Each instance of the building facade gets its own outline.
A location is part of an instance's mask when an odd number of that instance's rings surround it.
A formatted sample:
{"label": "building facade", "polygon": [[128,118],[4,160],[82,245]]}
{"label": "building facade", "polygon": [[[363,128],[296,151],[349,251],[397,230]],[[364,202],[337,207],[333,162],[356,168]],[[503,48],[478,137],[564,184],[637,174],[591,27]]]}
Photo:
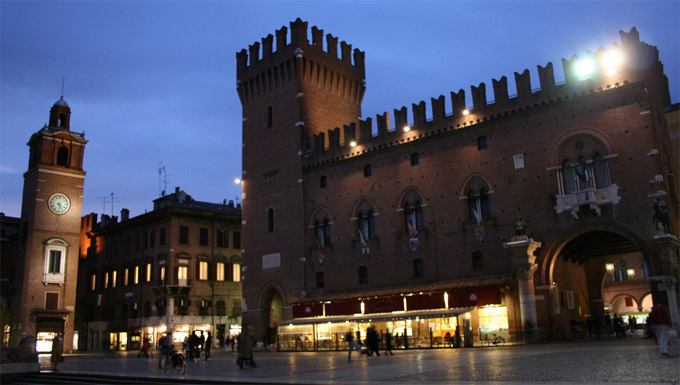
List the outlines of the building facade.
{"label": "building facade", "polygon": [[227,336],[238,334],[241,328],[241,257],[240,234],[241,208],[232,202],[219,204],[196,201],[178,187],[175,192],[155,200],[153,211],[133,218],[123,208],[120,219],[103,214],[101,221],[97,221],[97,214],[90,214],[82,218],[81,247],[77,310],[79,322],[75,325],[79,334],[80,350],[136,350],[144,339],[156,342],[164,335],[172,333],[174,341],[179,344],[191,333],[211,333],[214,346],[221,346]]}
{"label": "building facade", "polygon": [[[307,23],[299,19],[276,31],[276,46],[272,34],[237,54],[237,89],[243,108],[243,322],[254,325],[256,338],[284,350],[346,349],[345,333],[364,333],[369,324],[398,338],[399,346],[437,347],[454,334],[468,347],[499,335],[512,342],[566,335],[572,322],[604,317],[603,283],[607,265],[638,253],[648,270],[653,300],[669,304],[677,321],[678,238],[678,197],[673,178],[677,173],[664,111],[670,104],[669,86],[655,47],[640,41],[638,31],[621,32],[621,43],[580,58],[562,59],[566,82],[556,85],[552,62],[538,68],[540,89],[531,83],[528,69],[514,75],[518,95],[509,96],[506,76],[493,81],[494,102],[488,103],[485,83],[471,89],[473,106],[466,106],[465,91],[452,92],[448,107],[444,95],[431,99],[431,114],[424,101],[413,105],[410,117],[406,106],[373,118],[361,119],[361,103],[366,85],[363,52],[342,41],[338,56],[338,40],[313,26],[309,42]],[[577,71],[578,63],[591,62],[590,72]]]}
{"label": "building facade", "polygon": [[30,151],[28,169],[24,176],[24,181],[18,245],[10,265],[3,265],[3,270],[12,271],[9,281],[8,310],[11,315],[9,324],[3,324],[3,333],[10,336],[8,344],[16,346],[24,336],[36,336],[39,352],[44,347],[51,347],[51,341],[57,333],[63,334],[64,352],[72,351],[73,332],[78,264],[78,251],[80,232],[80,223],[85,173],[83,163],[86,141],[83,133],[78,133],[70,130],[70,107],[63,97],[52,106],[48,124],[30,137],[28,144]]}

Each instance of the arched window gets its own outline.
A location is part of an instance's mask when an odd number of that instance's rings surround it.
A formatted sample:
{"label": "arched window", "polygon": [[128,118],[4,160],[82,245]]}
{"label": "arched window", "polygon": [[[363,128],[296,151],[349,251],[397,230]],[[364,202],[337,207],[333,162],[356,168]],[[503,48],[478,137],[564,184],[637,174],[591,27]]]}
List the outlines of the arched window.
{"label": "arched window", "polygon": [[60,146],[58,150],[57,155],[57,165],[62,166],[68,166],[68,162],[69,154],[68,148],[64,146]]}
{"label": "arched window", "polygon": [[268,211],[268,232],[273,232],[274,230],[274,212],[272,208],[271,207]]}
{"label": "arched window", "polygon": [[482,221],[487,220],[491,217],[488,191],[485,187],[481,187],[478,194],[473,190],[469,190],[467,194],[468,207],[470,222],[480,224]]}
{"label": "arched window", "polygon": [[481,188],[480,191],[479,196],[479,200],[481,209],[482,219],[486,220],[490,218],[490,209],[488,193],[486,189],[487,188]]}
{"label": "arched window", "polygon": [[375,218],[374,214],[372,210],[369,210],[365,213],[360,212],[358,218],[358,229],[361,234],[365,240],[374,239],[376,238],[375,229]]}
{"label": "arched window", "polygon": [[367,268],[366,266],[361,266],[358,271],[359,277],[359,284],[366,284],[368,283]]}
{"label": "arched window", "polygon": [[330,245],[331,236],[330,227],[330,223],[328,219],[318,220],[315,223],[316,240],[318,248],[322,249]]}
{"label": "arched window", "polygon": [[562,165],[562,174],[563,178],[564,194],[567,195],[573,193],[576,189],[576,176],[574,168],[571,161],[565,160]]}
{"label": "arched window", "polygon": [[594,175],[594,181],[596,189],[602,189],[610,186],[611,182],[608,165],[606,160],[599,154],[595,154],[593,158],[592,170]]}
{"label": "arched window", "polygon": [[272,106],[268,106],[267,109],[267,128],[271,128],[273,124],[273,111]]}
{"label": "arched window", "polygon": [[67,115],[65,114],[60,114],[58,123],[59,127],[66,128],[67,128]]}
{"label": "arched window", "polygon": [[416,201],[414,205],[407,203],[404,206],[404,215],[405,225],[406,231],[411,232],[420,231],[424,229],[424,221],[423,216],[422,205],[420,201]]}

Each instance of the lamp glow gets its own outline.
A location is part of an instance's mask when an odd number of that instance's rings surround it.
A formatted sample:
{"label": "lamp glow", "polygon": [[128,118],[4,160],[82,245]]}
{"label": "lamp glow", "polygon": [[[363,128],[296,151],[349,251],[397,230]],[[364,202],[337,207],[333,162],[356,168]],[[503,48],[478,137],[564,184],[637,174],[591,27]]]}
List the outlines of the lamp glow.
{"label": "lamp glow", "polygon": [[235,184],[241,184],[242,180],[240,178],[236,178],[234,181]]}
{"label": "lamp glow", "polygon": [[462,112],[463,115],[465,116],[469,115],[470,111],[468,109],[464,109]]}
{"label": "lamp glow", "polygon": [[408,126],[404,126],[403,131],[405,132],[409,132],[410,130],[410,126],[406,125]]}
{"label": "lamp glow", "polygon": [[622,60],[620,53],[616,50],[612,50],[604,54],[602,58],[602,63],[609,76],[612,76],[616,74],[618,68],[621,64]]}
{"label": "lamp glow", "polygon": [[633,278],[635,275],[635,270],[633,268],[629,268],[626,270],[628,278]]}
{"label": "lamp glow", "polygon": [[582,59],[577,63],[576,67],[577,73],[580,79],[584,79],[590,77],[590,76],[593,72],[595,67],[594,66],[593,62],[589,59]]}
{"label": "lamp glow", "polygon": [[611,263],[607,263],[605,266],[606,270],[608,274],[613,274],[614,270],[614,265]]}
{"label": "lamp glow", "polygon": [[351,147],[355,147],[357,145],[356,141],[351,141],[350,144]]}

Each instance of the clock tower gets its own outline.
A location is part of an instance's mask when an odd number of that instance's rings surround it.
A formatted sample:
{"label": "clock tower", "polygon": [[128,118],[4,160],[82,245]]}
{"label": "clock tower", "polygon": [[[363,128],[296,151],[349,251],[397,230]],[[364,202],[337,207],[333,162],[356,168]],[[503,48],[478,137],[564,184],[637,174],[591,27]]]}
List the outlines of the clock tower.
{"label": "clock tower", "polygon": [[20,249],[16,263],[12,286],[15,292],[11,305],[12,321],[10,326],[11,344],[17,344],[23,335],[33,335],[40,339],[50,339],[57,333],[63,334],[64,352],[72,352],[73,338],[82,205],[85,172],[82,167],[86,142],[84,134],[70,131],[70,107],[62,97],[52,107],[48,124],[32,135],[28,143],[30,150],[28,169],[24,176],[24,181],[20,236]]}

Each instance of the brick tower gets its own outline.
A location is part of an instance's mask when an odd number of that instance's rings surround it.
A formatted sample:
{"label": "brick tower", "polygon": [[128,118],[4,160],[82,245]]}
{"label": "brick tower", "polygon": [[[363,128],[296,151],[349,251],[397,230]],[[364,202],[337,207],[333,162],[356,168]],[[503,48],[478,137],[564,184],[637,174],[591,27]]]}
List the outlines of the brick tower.
{"label": "brick tower", "polygon": [[24,176],[24,184],[21,223],[21,243],[12,284],[16,293],[12,301],[11,344],[17,344],[23,335],[32,335],[49,340],[56,333],[63,333],[64,352],[71,352],[73,338],[82,201],[84,182],[83,160],[86,141],[83,134],[70,131],[70,108],[63,97],[52,106],[48,125],[32,135],[28,143],[30,153],[28,169]]}
{"label": "brick tower", "polygon": [[[364,53],[343,42],[340,43],[340,57],[338,57],[338,38],[326,34],[326,46],[324,50],[323,31],[312,26],[310,45],[307,22],[298,19],[290,24],[290,39],[285,26],[276,32],[276,51],[273,52],[273,35],[268,36],[237,54],[237,89],[243,108],[243,183],[242,188],[243,218],[242,227],[244,255],[243,277],[244,297],[243,320],[255,327],[255,339],[271,338],[275,322],[290,318],[290,302],[305,295],[306,288],[303,245],[307,225],[303,208],[304,186],[302,182],[302,168],[304,157],[311,154],[311,139],[315,135],[346,124],[357,123],[361,115],[361,103],[365,89]],[[346,135],[341,140],[353,139]]]}

